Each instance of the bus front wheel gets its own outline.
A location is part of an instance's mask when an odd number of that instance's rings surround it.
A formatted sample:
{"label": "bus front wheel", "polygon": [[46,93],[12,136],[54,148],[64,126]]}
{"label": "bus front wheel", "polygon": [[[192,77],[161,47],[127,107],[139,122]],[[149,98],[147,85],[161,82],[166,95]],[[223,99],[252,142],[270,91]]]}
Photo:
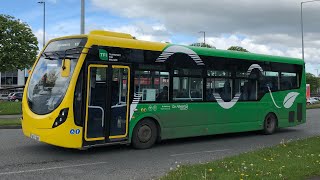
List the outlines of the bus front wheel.
{"label": "bus front wheel", "polygon": [[271,113],[267,115],[264,122],[264,134],[268,135],[272,134],[276,131],[277,125],[277,119],[275,115]]}
{"label": "bus front wheel", "polygon": [[151,148],[155,143],[157,139],[157,134],[158,134],[156,125],[153,120],[147,119],[143,119],[137,123],[133,131],[132,142],[133,147],[137,149],[144,149]]}

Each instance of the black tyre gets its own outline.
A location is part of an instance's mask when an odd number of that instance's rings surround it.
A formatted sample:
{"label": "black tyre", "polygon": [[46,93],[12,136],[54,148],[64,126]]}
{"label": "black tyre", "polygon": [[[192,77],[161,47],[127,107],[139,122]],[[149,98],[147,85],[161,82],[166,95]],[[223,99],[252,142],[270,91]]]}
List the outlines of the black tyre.
{"label": "black tyre", "polygon": [[157,139],[158,134],[157,129],[157,127],[153,120],[149,119],[145,119],[140,121],[136,124],[136,125],[133,131],[132,140],[132,144],[134,148],[139,149],[144,149],[151,148],[155,143]]}
{"label": "black tyre", "polygon": [[277,125],[277,119],[275,115],[273,114],[268,114],[265,119],[264,124],[264,131],[263,129],[264,134],[268,135],[272,134],[276,131]]}

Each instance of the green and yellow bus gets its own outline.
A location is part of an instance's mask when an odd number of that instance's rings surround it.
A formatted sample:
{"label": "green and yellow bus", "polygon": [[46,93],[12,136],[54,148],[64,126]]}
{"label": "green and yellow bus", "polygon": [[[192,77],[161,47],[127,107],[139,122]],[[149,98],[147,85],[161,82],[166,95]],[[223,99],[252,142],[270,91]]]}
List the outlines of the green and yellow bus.
{"label": "green and yellow bus", "polygon": [[69,36],[51,40],[43,50],[33,66],[30,77],[25,87],[22,105],[23,114],[22,123],[23,131],[25,135],[36,140],[61,147],[84,149],[95,146],[117,144],[131,144],[136,148],[142,149],[152,147],[158,140],[227,133],[262,130],[265,134],[273,134],[277,128],[295,126],[306,122],[306,89],[304,61],[300,59],[231,51],[154,42],[149,42],[137,40],[128,34],[103,31],[92,31],[87,35]]}

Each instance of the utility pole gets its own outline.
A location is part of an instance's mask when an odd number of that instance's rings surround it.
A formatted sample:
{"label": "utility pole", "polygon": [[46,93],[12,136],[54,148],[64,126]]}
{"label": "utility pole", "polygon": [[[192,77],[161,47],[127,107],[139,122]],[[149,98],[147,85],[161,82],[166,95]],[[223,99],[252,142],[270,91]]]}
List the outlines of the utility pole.
{"label": "utility pole", "polygon": [[206,46],[205,37],[205,31],[201,31],[198,33],[203,33],[203,38],[204,46]]}
{"label": "utility pole", "polygon": [[84,34],[85,32],[85,0],[81,0],[81,24],[80,26],[81,32],[79,33]]}
{"label": "utility pole", "polygon": [[301,15],[300,13],[301,17],[301,22],[300,20],[301,24],[301,33],[302,47],[302,58],[304,61],[304,38],[303,23],[303,10],[302,12],[303,8],[303,3],[305,2],[301,2],[301,6],[300,4],[301,8]]}
{"label": "utility pole", "polygon": [[300,13],[301,17],[300,15],[301,20],[300,18],[301,29],[301,33],[302,49],[302,58],[304,61],[304,36],[303,21],[303,4],[308,3],[316,2],[320,2],[320,0],[311,0],[307,1],[304,1],[300,3],[300,11],[301,11]]}
{"label": "utility pole", "polygon": [[45,1],[40,1],[37,3],[42,4],[43,4],[43,48],[45,45]]}

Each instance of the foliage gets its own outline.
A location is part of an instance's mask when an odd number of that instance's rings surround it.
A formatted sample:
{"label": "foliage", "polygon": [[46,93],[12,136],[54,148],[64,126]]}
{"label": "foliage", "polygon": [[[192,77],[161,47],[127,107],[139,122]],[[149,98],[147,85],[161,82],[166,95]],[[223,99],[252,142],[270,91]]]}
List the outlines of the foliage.
{"label": "foliage", "polygon": [[310,89],[311,93],[315,93],[318,91],[316,90],[320,88],[320,78],[310,73],[306,73],[306,80],[307,84],[310,84]]}
{"label": "foliage", "polygon": [[320,177],[320,136],[292,142],[283,140],[278,146],[267,148],[253,152],[250,152],[216,161],[206,163],[197,165],[181,165],[177,164],[176,170],[171,172],[161,179],[167,180],[188,179],[223,179],[221,180],[230,179],[268,179],[272,180],[277,179],[307,179],[311,177]]}
{"label": "foliage", "polygon": [[242,47],[238,46],[232,46],[230,47],[226,50],[238,51],[245,52],[249,52],[249,51]]}
{"label": "foliage", "polygon": [[206,43],[194,43],[190,44],[190,46],[203,47],[211,48],[216,49],[215,47]]}
{"label": "foliage", "polygon": [[10,71],[18,69],[22,70],[23,69],[31,66],[34,62],[37,54],[38,46],[38,42],[30,27],[25,23],[21,22],[20,20],[8,15],[4,15],[0,14],[0,72]]}

